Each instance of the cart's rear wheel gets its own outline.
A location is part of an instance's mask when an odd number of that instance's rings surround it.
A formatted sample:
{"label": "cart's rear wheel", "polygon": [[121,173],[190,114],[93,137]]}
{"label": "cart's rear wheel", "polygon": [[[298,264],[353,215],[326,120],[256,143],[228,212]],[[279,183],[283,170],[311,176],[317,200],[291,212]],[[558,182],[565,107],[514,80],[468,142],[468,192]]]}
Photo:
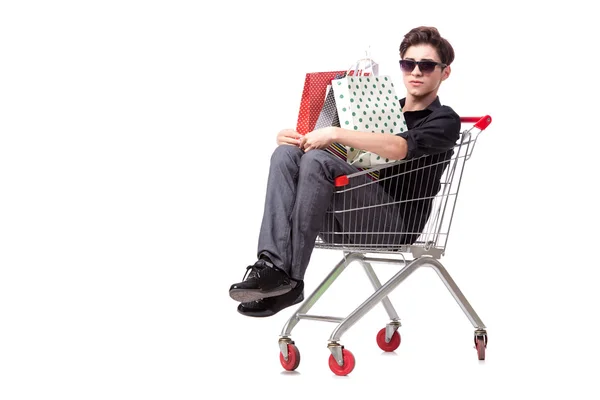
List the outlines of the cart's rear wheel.
{"label": "cart's rear wheel", "polygon": [[395,350],[399,347],[401,340],[400,334],[396,330],[391,338],[390,343],[386,342],[386,328],[382,328],[378,333],[376,338],[378,346],[383,350],[387,352],[391,352]]}
{"label": "cart's rear wheel", "polygon": [[478,358],[480,360],[485,360],[485,351],[486,347],[485,338],[483,337],[477,337],[475,346],[477,350]]}
{"label": "cart's rear wheel", "polygon": [[285,370],[289,371],[293,371],[299,366],[300,360],[300,354],[298,348],[293,344],[287,344],[288,354],[288,360],[285,360],[283,353],[280,352],[280,360],[281,364]]}
{"label": "cart's rear wheel", "polygon": [[329,366],[332,372],[339,376],[345,376],[349,374],[354,369],[355,365],[355,359],[353,355],[350,351],[346,349],[342,349],[343,365],[341,366],[339,365],[332,354],[330,355],[329,360]]}

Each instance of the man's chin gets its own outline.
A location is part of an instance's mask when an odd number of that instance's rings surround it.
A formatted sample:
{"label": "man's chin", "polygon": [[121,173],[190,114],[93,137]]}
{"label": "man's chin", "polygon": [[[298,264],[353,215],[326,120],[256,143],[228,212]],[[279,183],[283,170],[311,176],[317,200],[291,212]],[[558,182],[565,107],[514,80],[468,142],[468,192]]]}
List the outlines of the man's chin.
{"label": "man's chin", "polygon": [[416,99],[420,99],[426,96],[424,94],[422,91],[413,89],[414,90],[409,90],[408,92],[412,97]]}
{"label": "man's chin", "polygon": [[414,89],[410,90],[407,92],[416,100],[424,99],[432,92],[430,91],[426,92],[422,90]]}

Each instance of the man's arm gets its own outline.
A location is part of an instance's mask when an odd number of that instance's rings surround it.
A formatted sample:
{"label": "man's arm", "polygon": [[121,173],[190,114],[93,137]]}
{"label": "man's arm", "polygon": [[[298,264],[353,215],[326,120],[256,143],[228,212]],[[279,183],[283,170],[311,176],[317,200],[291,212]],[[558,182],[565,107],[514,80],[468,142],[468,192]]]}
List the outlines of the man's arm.
{"label": "man's arm", "polygon": [[307,151],[325,148],[334,142],[353,148],[369,151],[392,160],[397,160],[405,158],[408,151],[408,147],[406,139],[396,135],[355,131],[348,130],[337,127],[326,127],[310,132],[303,137],[300,147]]}
{"label": "man's arm", "polygon": [[336,127],[327,127],[307,133],[302,140],[300,147],[306,151],[325,148],[334,142],[357,149],[369,151],[391,160],[401,160],[407,158],[414,158],[430,154],[435,154],[452,149],[459,137],[461,124],[459,116],[449,108],[441,108],[431,115],[425,123],[420,126],[395,135],[388,134],[354,131]]}
{"label": "man's arm", "polygon": [[347,146],[372,152],[384,158],[392,160],[400,160],[405,158],[408,151],[408,147],[406,139],[396,135],[366,132],[353,131],[341,128],[334,128],[334,141]]}
{"label": "man's arm", "polygon": [[408,130],[398,134],[407,140],[407,159],[417,158],[421,156],[441,153],[452,149],[459,139],[461,126],[460,118],[455,112],[448,108],[440,108],[433,114],[428,119],[423,125]]}

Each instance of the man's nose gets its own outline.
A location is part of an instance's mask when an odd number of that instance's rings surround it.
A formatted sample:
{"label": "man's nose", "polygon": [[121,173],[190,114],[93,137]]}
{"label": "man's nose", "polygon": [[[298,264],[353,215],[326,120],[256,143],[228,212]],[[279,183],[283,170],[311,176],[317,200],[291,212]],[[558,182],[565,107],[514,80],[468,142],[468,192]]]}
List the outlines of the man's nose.
{"label": "man's nose", "polygon": [[422,74],[419,68],[419,65],[417,64],[415,64],[415,67],[411,73],[411,75],[417,76],[421,76]]}

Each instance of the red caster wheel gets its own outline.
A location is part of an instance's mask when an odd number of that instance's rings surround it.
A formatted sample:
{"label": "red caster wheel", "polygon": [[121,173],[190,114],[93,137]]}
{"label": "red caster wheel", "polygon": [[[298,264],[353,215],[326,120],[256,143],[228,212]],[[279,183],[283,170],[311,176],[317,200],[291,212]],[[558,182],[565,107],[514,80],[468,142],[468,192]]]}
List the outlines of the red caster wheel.
{"label": "red caster wheel", "polygon": [[287,344],[288,354],[288,360],[285,360],[283,353],[280,352],[280,360],[281,364],[285,370],[289,371],[293,371],[299,366],[300,360],[300,354],[298,348],[293,344]]}
{"label": "red caster wheel", "polygon": [[477,352],[479,361],[480,360],[485,360],[486,341],[484,337],[476,337],[475,341],[475,345]]}
{"label": "red caster wheel", "polygon": [[401,337],[397,331],[394,332],[389,343],[385,341],[386,335],[386,328],[382,328],[378,333],[376,338],[378,346],[383,350],[387,352],[391,352],[395,350],[399,347],[401,341]]}
{"label": "red caster wheel", "polygon": [[332,353],[329,358],[329,366],[332,372],[339,376],[345,376],[349,374],[354,369],[355,365],[355,359],[352,353],[348,350],[342,348],[343,366],[339,366]]}

